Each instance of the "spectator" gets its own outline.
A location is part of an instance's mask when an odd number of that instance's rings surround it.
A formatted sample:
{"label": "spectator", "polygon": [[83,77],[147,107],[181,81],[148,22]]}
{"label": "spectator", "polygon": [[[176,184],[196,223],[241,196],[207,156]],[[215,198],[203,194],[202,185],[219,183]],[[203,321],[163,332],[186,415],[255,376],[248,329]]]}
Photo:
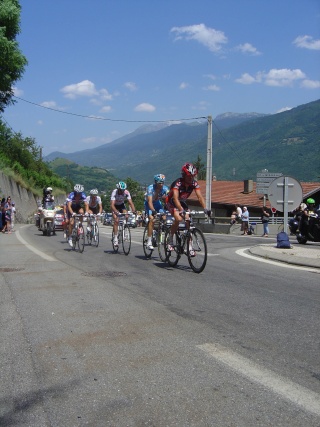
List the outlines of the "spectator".
{"label": "spectator", "polygon": [[262,221],[264,233],[262,237],[268,237],[269,232],[269,228],[268,226],[270,214],[266,207],[262,207],[261,221]]}
{"label": "spectator", "polygon": [[249,222],[249,213],[247,209],[247,207],[243,207],[243,211],[241,217],[242,222],[241,229],[243,231],[242,235],[246,235],[248,234]]}
{"label": "spectator", "polygon": [[2,223],[1,230],[5,229],[4,228],[6,223],[5,218],[5,198],[3,197],[1,201],[1,209],[0,213],[2,221],[1,221]]}
{"label": "spectator", "polygon": [[241,207],[237,204],[235,206],[236,216],[237,214],[237,220],[240,221],[242,216],[242,211]]}
{"label": "spectator", "polygon": [[11,211],[12,207],[11,202],[11,197],[9,196],[8,195],[7,200],[4,206],[5,218],[5,225],[2,230],[3,233],[7,232],[6,231],[7,229],[8,234],[11,234]]}
{"label": "spectator", "polygon": [[235,211],[233,211],[230,218],[230,224],[233,225],[237,222],[237,212]]}
{"label": "spectator", "polygon": [[15,202],[12,202],[11,215],[11,231],[14,231],[15,217],[16,213]]}

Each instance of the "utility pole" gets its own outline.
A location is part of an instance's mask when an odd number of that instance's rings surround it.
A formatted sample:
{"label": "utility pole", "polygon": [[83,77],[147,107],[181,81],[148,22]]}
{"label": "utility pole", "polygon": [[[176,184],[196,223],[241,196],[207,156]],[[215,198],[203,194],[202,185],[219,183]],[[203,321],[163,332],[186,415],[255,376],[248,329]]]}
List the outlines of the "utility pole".
{"label": "utility pole", "polygon": [[206,178],[206,208],[211,211],[211,199],[212,177],[212,116],[208,116],[208,128],[207,149],[207,157]]}

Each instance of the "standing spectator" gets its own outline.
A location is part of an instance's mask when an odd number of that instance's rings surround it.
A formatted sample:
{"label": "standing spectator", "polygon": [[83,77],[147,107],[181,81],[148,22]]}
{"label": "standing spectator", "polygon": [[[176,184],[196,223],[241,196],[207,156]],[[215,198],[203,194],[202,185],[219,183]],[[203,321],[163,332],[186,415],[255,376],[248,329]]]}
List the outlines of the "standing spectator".
{"label": "standing spectator", "polygon": [[242,211],[241,207],[237,204],[235,206],[235,211],[237,216],[237,220],[240,221],[242,216]]}
{"label": "standing spectator", "polygon": [[264,232],[263,237],[268,237],[269,232],[269,228],[268,226],[270,214],[265,206],[264,208],[263,206],[262,210],[261,219],[263,226]]}
{"label": "standing spectator", "polygon": [[5,220],[5,198],[2,198],[1,203],[1,209],[0,213],[2,222],[1,229],[2,231],[4,228],[6,223]]}
{"label": "standing spectator", "polygon": [[11,231],[14,231],[15,216],[16,214],[15,202],[12,202],[11,215]]}
{"label": "standing spectator", "polygon": [[5,216],[5,225],[2,230],[3,233],[7,232],[6,231],[7,229],[8,234],[11,234],[11,208],[12,210],[11,201],[11,197],[9,196],[8,195],[7,200],[4,206]]}
{"label": "standing spectator", "polygon": [[249,222],[249,213],[247,209],[244,205],[243,210],[241,217],[242,222],[241,229],[243,231],[242,235],[246,235],[248,234]]}

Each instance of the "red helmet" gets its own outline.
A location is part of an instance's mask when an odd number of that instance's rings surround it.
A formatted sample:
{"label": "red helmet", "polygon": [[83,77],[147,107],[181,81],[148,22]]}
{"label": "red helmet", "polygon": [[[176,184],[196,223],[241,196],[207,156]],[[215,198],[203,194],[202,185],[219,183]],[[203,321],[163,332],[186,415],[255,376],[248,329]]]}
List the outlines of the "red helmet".
{"label": "red helmet", "polygon": [[182,167],[181,171],[182,175],[192,176],[196,176],[198,172],[195,166],[191,163],[185,163]]}

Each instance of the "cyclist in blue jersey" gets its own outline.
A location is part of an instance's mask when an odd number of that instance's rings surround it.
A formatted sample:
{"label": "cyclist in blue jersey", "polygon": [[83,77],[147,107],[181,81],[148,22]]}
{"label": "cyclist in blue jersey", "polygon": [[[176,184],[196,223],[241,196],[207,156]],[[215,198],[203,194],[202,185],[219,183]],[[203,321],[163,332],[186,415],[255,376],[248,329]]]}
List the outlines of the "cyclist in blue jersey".
{"label": "cyclist in blue jersey", "polygon": [[84,187],[77,183],[74,187],[74,191],[68,195],[67,211],[67,215],[69,222],[69,237],[68,242],[71,247],[73,246],[71,236],[74,223],[74,217],[73,219],[74,214],[88,214],[88,205],[86,201],[86,196],[84,192]]}
{"label": "cyclist in blue jersey", "polygon": [[165,199],[170,189],[164,184],[165,180],[165,175],[161,174],[154,175],[154,183],[148,186],[145,198],[145,211],[146,215],[149,219],[148,226],[148,232],[147,249],[153,250],[154,248],[152,244],[152,236],[154,225],[154,221],[156,213],[165,213],[164,208]]}

